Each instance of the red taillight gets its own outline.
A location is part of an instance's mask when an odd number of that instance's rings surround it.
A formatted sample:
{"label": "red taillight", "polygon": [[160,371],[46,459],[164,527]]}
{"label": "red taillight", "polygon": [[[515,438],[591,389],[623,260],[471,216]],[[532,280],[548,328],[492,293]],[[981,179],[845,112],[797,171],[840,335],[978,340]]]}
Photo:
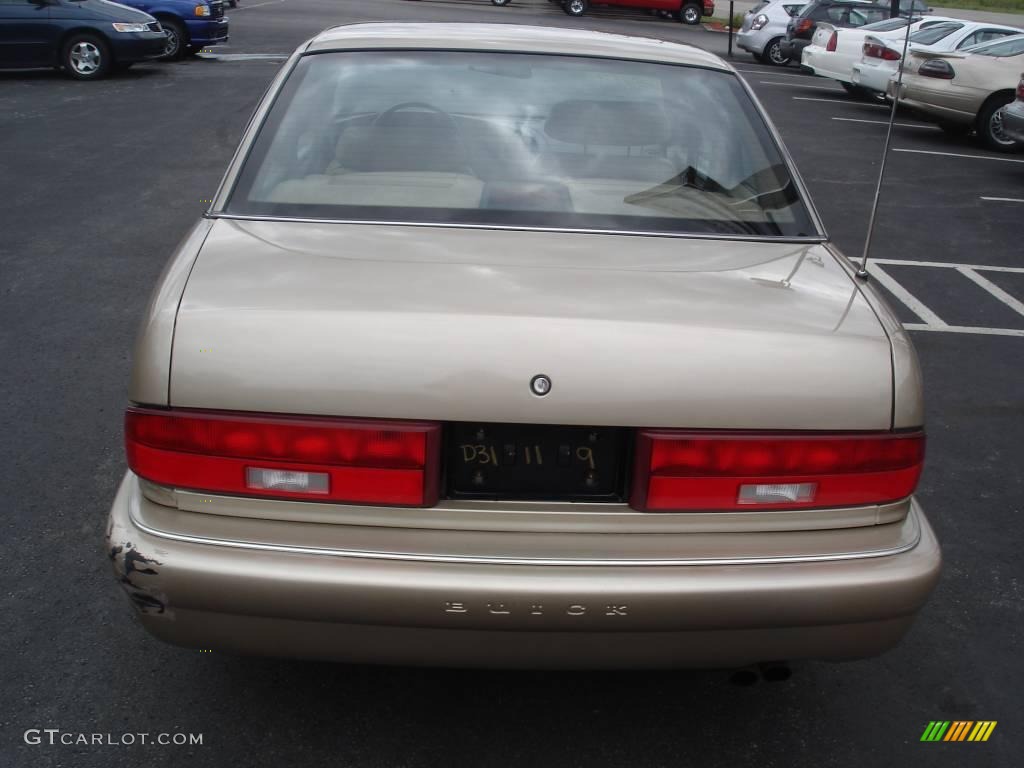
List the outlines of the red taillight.
{"label": "red taillight", "polygon": [[826,51],[833,52],[837,50],[838,38],[838,31],[833,31],[826,46]]}
{"label": "red taillight", "polygon": [[128,465],[138,476],[156,483],[179,488],[241,495],[409,506],[428,506],[436,504],[439,494],[440,425],[434,423],[278,416],[240,413],[128,408],[124,422]]}
{"label": "red taillight", "polygon": [[870,58],[876,58],[888,61],[897,61],[901,59],[901,54],[883,45],[869,43],[865,43],[863,47],[863,55]]}
{"label": "red taillight", "polygon": [[1021,79],[1018,85],[1016,91],[1016,99],[1024,102],[1024,75],[1023,73]]}
{"label": "red taillight", "polygon": [[950,63],[941,59],[932,59],[923,63],[918,69],[917,73],[919,76],[950,80],[955,78],[956,74],[954,69]]}
{"label": "red taillight", "polygon": [[809,31],[812,27],[814,23],[811,19],[801,19],[796,22],[795,31],[798,35]]}
{"label": "red taillight", "polygon": [[816,508],[878,504],[906,498],[915,490],[921,471],[924,457],[924,433],[896,434],[891,433],[822,435],[810,434],[681,432],[670,430],[641,430],[637,437],[636,461],[631,506],[636,509],[657,511]]}

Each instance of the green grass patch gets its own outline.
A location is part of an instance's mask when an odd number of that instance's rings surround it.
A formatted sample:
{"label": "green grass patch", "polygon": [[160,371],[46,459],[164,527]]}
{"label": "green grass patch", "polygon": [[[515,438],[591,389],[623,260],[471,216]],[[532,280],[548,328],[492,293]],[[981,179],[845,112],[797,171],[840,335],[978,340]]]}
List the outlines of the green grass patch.
{"label": "green grass patch", "polygon": [[969,10],[1024,14],[1024,0],[934,0],[934,7]]}

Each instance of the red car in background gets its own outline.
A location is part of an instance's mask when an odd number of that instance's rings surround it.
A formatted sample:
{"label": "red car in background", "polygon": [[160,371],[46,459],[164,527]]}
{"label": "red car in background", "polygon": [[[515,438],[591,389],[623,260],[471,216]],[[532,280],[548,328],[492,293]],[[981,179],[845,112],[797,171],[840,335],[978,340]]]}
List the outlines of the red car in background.
{"label": "red car in background", "polygon": [[699,23],[704,16],[713,16],[715,8],[714,0],[550,0],[561,5],[564,11],[571,16],[581,16],[588,12],[592,5],[603,5],[621,7],[630,7],[670,13],[674,17],[687,24],[695,25]]}

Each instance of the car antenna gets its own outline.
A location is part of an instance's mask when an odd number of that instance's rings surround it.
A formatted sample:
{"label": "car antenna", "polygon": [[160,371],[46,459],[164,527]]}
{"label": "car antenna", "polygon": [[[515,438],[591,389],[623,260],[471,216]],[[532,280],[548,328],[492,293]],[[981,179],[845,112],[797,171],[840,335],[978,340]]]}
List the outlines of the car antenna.
{"label": "car antenna", "polygon": [[[866,239],[860,264],[856,272],[856,276],[863,281],[868,279],[867,263],[873,239],[882,186],[884,179],[895,119],[899,103],[905,63],[909,47],[910,28],[913,22],[913,4],[911,0],[911,10],[908,14],[902,54],[899,62],[896,85],[892,100],[892,104],[879,174],[870,215]],[[895,15],[899,15],[899,0],[893,0],[893,10]]]}

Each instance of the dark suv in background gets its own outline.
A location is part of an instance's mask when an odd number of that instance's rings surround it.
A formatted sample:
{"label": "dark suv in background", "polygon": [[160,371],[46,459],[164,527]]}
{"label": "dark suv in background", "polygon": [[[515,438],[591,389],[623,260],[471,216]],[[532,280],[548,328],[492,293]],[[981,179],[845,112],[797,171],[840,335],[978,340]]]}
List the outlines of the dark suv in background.
{"label": "dark suv in background", "polygon": [[[786,38],[780,44],[782,54],[798,64],[801,59],[803,49],[810,44],[818,23],[825,22],[839,28],[854,28],[891,17],[891,11],[888,3],[882,4],[871,2],[845,2],[841,0],[813,0],[795,17],[791,19],[788,25]],[[910,6],[910,0],[906,0],[906,6]]]}

